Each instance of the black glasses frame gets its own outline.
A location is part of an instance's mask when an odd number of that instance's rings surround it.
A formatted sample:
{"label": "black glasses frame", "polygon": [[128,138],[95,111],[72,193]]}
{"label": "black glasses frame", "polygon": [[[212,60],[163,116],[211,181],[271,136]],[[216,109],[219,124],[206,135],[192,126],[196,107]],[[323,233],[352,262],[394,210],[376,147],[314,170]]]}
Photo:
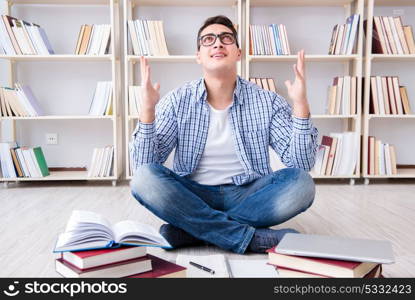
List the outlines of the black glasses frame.
{"label": "black glasses frame", "polygon": [[[231,32],[223,32],[219,34],[209,33],[199,37],[199,45],[207,47],[211,46],[216,43],[217,39],[218,37],[223,45],[231,45],[235,43],[237,43],[237,39],[235,35]],[[210,36],[215,37],[215,38],[212,43],[206,44],[204,44],[201,42],[204,37],[207,37],[205,36]],[[224,36],[228,36],[226,35],[231,35],[233,38],[233,42],[231,43],[226,43],[222,40]]]}

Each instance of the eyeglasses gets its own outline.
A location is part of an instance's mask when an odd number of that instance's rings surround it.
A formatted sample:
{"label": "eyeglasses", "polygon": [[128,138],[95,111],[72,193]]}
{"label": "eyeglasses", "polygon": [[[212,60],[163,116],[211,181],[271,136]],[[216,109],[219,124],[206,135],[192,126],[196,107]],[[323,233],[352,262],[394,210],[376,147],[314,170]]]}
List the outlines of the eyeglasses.
{"label": "eyeglasses", "polygon": [[210,33],[205,35],[204,35],[199,38],[199,41],[201,45],[207,47],[213,45],[216,41],[219,36],[220,41],[225,45],[230,45],[236,42],[236,39],[233,33],[227,32],[223,32],[219,34]]}

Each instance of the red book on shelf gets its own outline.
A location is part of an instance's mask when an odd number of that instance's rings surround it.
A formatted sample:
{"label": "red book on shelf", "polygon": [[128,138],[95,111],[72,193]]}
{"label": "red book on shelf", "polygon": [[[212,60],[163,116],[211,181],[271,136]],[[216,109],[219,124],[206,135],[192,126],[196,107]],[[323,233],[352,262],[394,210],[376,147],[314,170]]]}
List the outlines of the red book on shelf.
{"label": "red book on shelf", "polygon": [[130,276],[127,278],[175,278],[186,277],[186,268],[184,267],[170,262],[155,256],[148,254],[147,256],[151,259],[152,263],[152,270],[150,271]]}

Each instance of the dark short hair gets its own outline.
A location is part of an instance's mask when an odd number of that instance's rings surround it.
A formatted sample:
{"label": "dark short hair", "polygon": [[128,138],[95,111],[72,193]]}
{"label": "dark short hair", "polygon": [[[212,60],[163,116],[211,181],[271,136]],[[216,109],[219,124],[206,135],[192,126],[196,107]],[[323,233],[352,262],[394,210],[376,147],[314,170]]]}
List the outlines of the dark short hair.
{"label": "dark short hair", "polygon": [[205,28],[211,25],[216,24],[220,24],[225,26],[230,29],[235,37],[236,43],[236,45],[239,49],[239,45],[237,37],[237,33],[233,24],[231,20],[225,16],[221,15],[217,15],[209,18],[205,20],[204,24],[201,26],[198,32],[197,39],[197,50],[200,50],[200,41],[199,41],[201,33]]}

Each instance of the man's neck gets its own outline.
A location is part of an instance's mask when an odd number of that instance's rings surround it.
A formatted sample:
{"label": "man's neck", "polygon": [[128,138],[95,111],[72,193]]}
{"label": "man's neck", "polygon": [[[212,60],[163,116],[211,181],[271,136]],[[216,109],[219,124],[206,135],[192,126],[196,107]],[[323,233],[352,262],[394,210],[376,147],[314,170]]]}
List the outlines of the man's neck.
{"label": "man's neck", "polygon": [[228,74],[224,76],[214,76],[205,74],[204,79],[205,84],[207,91],[207,99],[210,105],[217,109],[224,109],[232,103],[233,99],[233,95],[236,84],[237,74]]}

